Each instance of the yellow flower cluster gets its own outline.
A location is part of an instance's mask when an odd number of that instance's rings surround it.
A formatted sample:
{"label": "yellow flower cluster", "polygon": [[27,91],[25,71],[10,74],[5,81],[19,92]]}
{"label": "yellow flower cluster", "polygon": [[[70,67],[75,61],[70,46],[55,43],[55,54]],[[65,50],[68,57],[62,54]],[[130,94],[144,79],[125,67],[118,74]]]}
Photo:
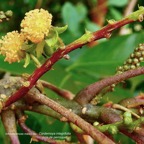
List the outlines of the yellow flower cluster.
{"label": "yellow flower cluster", "polygon": [[5,57],[6,55],[5,60],[6,61],[8,61],[10,63],[18,61],[18,62],[25,56],[25,52],[21,50],[22,44],[24,43],[24,39],[23,35],[19,34],[18,31],[15,31],[7,33],[7,35],[1,38],[3,39],[0,42],[0,54],[4,55]]}
{"label": "yellow flower cluster", "polygon": [[22,50],[22,45],[28,40],[29,40],[34,43],[38,43],[42,41],[48,34],[51,27],[52,15],[47,11],[43,9],[36,9],[28,12],[24,18],[21,23],[21,33],[18,33],[18,31],[14,31],[7,33],[7,35],[3,37],[2,38],[0,41],[0,54],[6,56],[5,61],[7,61],[10,63],[19,61],[25,57],[26,53],[26,51]]}
{"label": "yellow flower cluster", "polygon": [[25,34],[26,38],[34,43],[38,43],[42,41],[44,38],[44,36],[47,36],[49,32],[50,26],[51,28],[52,15],[47,11],[43,9],[36,9],[34,10],[33,10],[27,13],[26,14],[25,18],[22,20],[21,25],[22,29],[20,30]]}

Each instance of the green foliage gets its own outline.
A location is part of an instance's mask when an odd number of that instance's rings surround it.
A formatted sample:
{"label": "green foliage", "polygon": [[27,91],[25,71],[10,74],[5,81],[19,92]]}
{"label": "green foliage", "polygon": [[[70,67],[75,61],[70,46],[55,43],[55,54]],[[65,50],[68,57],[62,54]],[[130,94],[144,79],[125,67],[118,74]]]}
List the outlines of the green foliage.
{"label": "green foliage", "polygon": [[68,2],[66,2],[62,9],[62,14],[64,22],[65,23],[69,26],[69,30],[74,34],[77,35],[79,35],[78,31],[79,32],[78,28],[79,30],[79,23],[86,17],[87,11],[84,5],[77,5],[77,7],[75,7],[72,3]]}
{"label": "green foliage", "polygon": [[[122,64],[129,56],[129,55],[139,43],[143,42],[144,33],[143,32],[139,33],[134,33],[129,35],[123,36],[117,36],[117,32],[110,40],[104,40],[97,45],[92,48],[89,48],[86,46],[71,53],[70,54],[71,59],[69,61],[63,60],[59,62],[53,67],[54,69],[45,74],[42,78],[47,81],[51,82],[60,87],[65,88],[70,90],[74,93],[76,93],[84,87],[103,78],[110,76],[115,74],[116,68]],[[92,22],[89,16],[91,7],[87,3],[87,1],[79,1],[63,2],[59,0],[57,1],[46,1],[44,0],[41,6],[52,12],[54,21],[57,25],[61,25],[68,24],[68,30],[63,33],[64,30],[66,30],[66,26],[61,28],[55,26],[54,38],[44,41],[48,44],[44,48],[45,53],[49,56],[53,53],[54,49],[57,49],[59,47],[55,47],[52,49],[48,49],[49,45],[54,46],[58,41],[58,34],[62,33],[63,34],[60,35],[63,41],[67,44],[71,42],[80,36],[85,32],[85,29],[92,31],[98,30],[99,28],[96,24]],[[12,0],[9,5],[9,0],[6,0],[1,2],[0,8],[5,11],[10,9],[13,10],[14,16],[10,21],[0,24],[0,35],[3,35],[7,32],[12,30],[19,29],[20,22],[24,15],[24,13],[32,9],[34,9],[37,2],[36,0],[26,0],[22,1],[16,0],[17,1]],[[68,124],[62,123],[56,120],[56,121],[45,116],[40,117],[39,115],[35,114],[29,113],[29,118],[31,118],[27,123],[30,127],[38,132],[53,132],[58,131],[62,132],[69,131],[72,135],[73,133]],[[137,86],[141,86],[141,83],[144,76],[140,76],[135,78],[128,80],[130,87],[126,85],[125,89],[118,85],[113,93],[108,93],[104,98],[102,102],[104,103],[109,101],[118,102],[122,99],[128,97],[132,97],[136,95],[139,91],[144,91],[144,88],[137,89]],[[23,69],[24,62],[9,64],[3,61],[4,57],[0,55],[0,70],[2,71],[9,72],[15,75],[20,75],[24,73],[28,73],[31,74],[35,70],[35,66],[33,62],[28,65],[30,57],[28,55],[26,63],[27,67]],[[124,6],[128,5],[128,0],[123,0],[119,1],[113,0],[108,0],[109,9],[109,13],[107,14],[105,19],[109,17],[116,20],[122,18]],[[2,125],[0,125],[0,141],[3,143],[7,143]],[[116,139],[121,139],[121,143],[134,143],[129,139],[119,134]],[[36,49],[36,55],[39,57],[43,50],[43,46],[39,45]],[[21,136],[23,143],[28,143],[30,139],[26,136]],[[56,97],[56,95],[48,91],[46,91],[50,97]],[[116,134],[116,128],[111,127],[109,131]],[[95,0],[88,0],[88,3],[95,3]]]}
{"label": "green foliage", "polygon": [[[91,49],[85,49],[79,58],[74,63],[70,65],[66,68],[67,72],[71,72],[73,74],[73,78],[74,78],[77,80],[81,81],[81,85],[83,83],[87,83],[87,79],[89,79],[88,83],[89,81],[90,83],[90,78],[92,83],[93,82],[103,77],[115,74],[116,67],[122,64],[124,60],[126,60],[135,47],[137,47],[139,43],[143,42],[143,38],[144,33],[139,33],[141,34],[134,34],[126,36],[122,36],[114,38],[113,38],[98,45]],[[79,73],[81,76],[82,77],[76,77]],[[123,55],[118,55],[121,53]],[[106,69],[105,71],[102,69]]]}
{"label": "green foliage", "polygon": [[122,0],[118,2],[119,1],[113,0],[108,0],[108,5],[111,6],[123,7],[124,6],[128,3],[128,0]]}
{"label": "green foliage", "polygon": [[142,6],[140,6],[138,11],[135,12],[126,17],[127,18],[131,19],[135,21],[137,20],[142,21],[143,21],[144,9],[144,7]]}
{"label": "green foliage", "polygon": [[125,112],[124,115],[124,123],[125,125],[129,125],[133,122],[131,113],[129,112]]}
{"label": "green foliage", "polygon": [[116,20],[120,20],[122,17],[122,16],[121,12],[117,10],[117,9],[112,7],[110,10],[111,17]]}

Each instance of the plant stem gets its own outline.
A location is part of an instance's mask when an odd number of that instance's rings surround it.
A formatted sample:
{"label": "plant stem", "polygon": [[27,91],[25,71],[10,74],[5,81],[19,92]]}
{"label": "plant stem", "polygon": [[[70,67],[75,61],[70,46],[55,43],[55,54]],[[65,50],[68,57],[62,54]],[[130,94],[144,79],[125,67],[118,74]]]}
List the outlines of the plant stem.
{"label": "plant stem", "polygon": [[74,99],[76,101],[80,104],[83,105],[88,103],[103,89],[108,86],[113,85],[111,84],[116,84],[129,78],[130,78],[140,75],[144,74],[144,67],[142,67],[137,69],[131,70],[129,70],[121,74],[112,76],[104,79],[102,80],[89,85],[89,86],[86,87],[78,93]]}
{"label": "plant stem", "polygon": [[[65,47],[65,49],[59,49],[48,59],[46,61],[41,67],[36,69],[33,73],[28,79],[29,83],[29,86],[23,86],[16,92],[6,101],[5,106],[6,107],[23,97],[36,83],[39,78],[44,74],[51,69],[53,65],[65,55],[74,50],[81,47],[90,42],[92,42],[99,39],[104,38],[109,38],[109,35],[110,37],[112,31],[121,27],[127,24],[134,22],[135,21],[128,18],[126,18],[112,24],[108,24],[108,25],[102,28],[102,29],[92,33],[88,34],[84,34],[82,37],[75,41]],[[88,38],[87,36],[88,35]]]}
{"label": "plant stem", "polygon": [[60,89],[54,85],[50,83],[43,80],[40,80],[41,84],[45,87],[49,88],[50,89],[59,95],[67,99],[72,100],[74,98],[74,94],[71,92],[67,90],[61,89]]}
{"label": "plant stem", "polygon": [[1,115],[2,121],[6,131],[6,135],[8,135],[10,139],[11,143],[12,144],[20,144],[19,139],[17,134],[16,121],[14,112],[11,110],[4,110],[6,111],[2,111]]}
{"label": "plant stem", "polygon": [[37,91],[32,91],[34,92],[29,92],[29,97],[41,103],[42,104],[46,105],[55,111],[59,113],[66,118],[71,122],[78,126],[79,127],[83,130],[89,135],[93,138],[98,142],[100,143],[98,144],[115,144],[115,143],[102,133],[95,128],[90,124],[77,115],[72,112],[71,110],[67,109],[61,105],[50,99],[42,94],[38,94]]}
{"label": "plant stem", "polygon": [[70,144],[64,141],[60,142],[61,141],[58,142],[55,140],[51,138],[43,136],[30,129],[30,128],[26,126],[25,122],[26,118],[24,114],[20,111],[18,110],[16,113],[18,118],[18,122],[20,126],[23,130],[25,132],[32,137],[32,140],[38,142],[36,141],[40,141],[52,144]]}

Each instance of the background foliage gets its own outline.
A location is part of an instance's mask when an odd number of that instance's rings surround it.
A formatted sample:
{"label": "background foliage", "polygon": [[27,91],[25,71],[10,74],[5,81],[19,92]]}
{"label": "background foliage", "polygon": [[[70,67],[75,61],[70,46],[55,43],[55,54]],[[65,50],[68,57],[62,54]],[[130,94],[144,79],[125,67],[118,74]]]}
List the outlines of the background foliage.
{"label": "background foliage", "polygon": [[[144,34],[143,30],[138,31],[136,27],[139,26],[143,28],[143,24],[135,23],[127,26],[132,31],[127,35],[120,35],[118,30],[113,34],[111,39],[108,40],[104,39],[96,43],[93,47],[89,45],[75,51],[70,54],[71,59],[69,61],[63,60],[59,61],[54,67],[54,70],[50,71],[42,77],[45,80],[49,81],[62,88],[68,89],[75,93],[76,93],[85,86],[91,83],[114,74],[117,67],[123,63],[137,45],[143,41]],[[76,39],[84,33],[85,29],[92,31],[99,30],[102,26],[99,25],[93,20],[91,15],[93,10],[97,7],[97,0],[68,0],[19,0],[7,0],[3,1],[0,1],[0,10],[4,11],[8,10],[12,10],[14,14],[10,21],[6,21],[0,24],[0,36],[4,35],[8,32],[14,30],[19,30],[20,23],[24,16],[25,12],[26,12],[35,8],[43,8],[47,10],[53,14],[53,25],[57,26],[61,26],[68,23],[68,30],[64,33],[61,36],[66,45]],[[43,116],[33,113],[28,113],[29,117],[27,124],[33,129],[38,132],[71,132],[73,141],[76,141],[72,131],[68,124],[60,122],[49,117]],[[144,91],[142,84],[144,83],[143,76],[139,76],[139,77],[131,79],[127,81],[125,87],[119,85],[113,93],[108,93],[103,102],[113,101],[117,102],[126,97],[133,97],[138,93]],[[107,0],[107,13],[105,14],[103,26],[107,23],[106,19],[115,19],[117,20],[122,18],[125,9],[129,2],[128,0],[123,0],[119,1],[115,0]],[[23,73],[27,73],[31,74],[35,67],[32,62],[27,68],[23,68],[23,62],[19,63],[9,64],[3,61],[3,57],[0,55],[0,66],[1,76],[5,72],[9,72],[14,75],[18,75]],[[0,125],[0,139],[1,143],[6,144],[8,143],[8,140],[3,129],[2,123]],[[122,142],[122,143],[133,144],[131,140],[126,137],[120,135],[116,138]],[[18,137],[20,137],[22,144],[29,143],[31,137],[24,135]],[[143,5],[143,0],[139,0],[135,7],[136,10],[138,5]],[[50,92],[47,93],[52,97],[58,97]],[[22,132],[20,128],[18,132]]]}

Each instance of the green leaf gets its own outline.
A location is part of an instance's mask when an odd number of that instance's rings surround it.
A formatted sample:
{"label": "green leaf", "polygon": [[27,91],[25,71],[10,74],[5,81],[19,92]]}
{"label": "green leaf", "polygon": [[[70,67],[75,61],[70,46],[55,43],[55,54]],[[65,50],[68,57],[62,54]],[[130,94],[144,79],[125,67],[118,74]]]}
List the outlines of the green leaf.
{"label": "green leaf", "polygon": [[68,25],[66,25],[62,27],[53,27],[55,31],[57,31],[58,34],[60,34],[64,32],[64,30],[65,32],[68,27]]}
{"label": "green leaf", "polygon": [[135,21],[137,20],[142,21],[143,21],[144,9],[143,5],[142,7],[141,5],[138,10],[134,12],[127,16],[125,17],[131,19]]}
{"label": "green leaf", "polygon": [[128,0],[122,0],[118,1],[116,0],[108,0],[108,5],[111,6],[123,7],[124,6],[128,3]]}
{"label": "green leaf", "polygon": [[45,41],[44,52],[43,50],[44,54],[46,54],[47,56],[51,56],[58,47],[57,44],[59,42],[58,39],[59,39],[58,32],[54,29],[52,29],[49,36],[48,36]]}
{"label": "green leaf", "polygon": [[84,20],[86,17],[88,12],[86,6],[82,3],[78,3],[76,7],[77,12],[79,17],[78,17],[80,22]]}
{"label": "green leaf", "polygon": [[[135,34],[123,36],[112,38],[107,41],[101,43],[93,48],[87,49],[80,55],[79,56],[74,62],[69,64],[69,65],[66,69],[67,73],[71,74],[68,80],[63,83],[63,87],[67,86],[68,81],[72,80],[74,84],[73,84],[77,89],[77,91],[84,87],[85,86],[94,82],[98,81],[98,80],[115,74],[116,70],[117,67],[123,64],[123,63],[129,56],[138,45],[139,43],[143,42],[144,33],[138,33],[140,34]],[[127,92],[127,96],[132,96],[132,92]],[[121,90],[119,94],[120,95],[122,95],[122,94]],[[116,92],[115,95],[118,95]],[[122,98],[121,96],[119,100]],[[116,100],[118,100],[117,97]]]}
{"label": "green leaf", "polygon": [[78,14],[76,9],[73,4],[69,3],[71,2],[66,2],[63,7],[62,10],[62,15],[65,25],[66,23],[69,27],[69,30],[74,33],[76,33],[78,29],[79,21]]}
{"label": "green leaf", "polygon": [[36,47],[36,54],[38,58],[42,55],[45,43],[45,41],[41,41],[43,42],[38,43]]}
{"label": "green leaf", "polygon": [[58,40],[58,32],[54,30],[52,30],[50,34],[46,39],[45,42],[47,46],[53,48],[57,42]]}
{"label": "green leaf", "polygon": [[30,56],[27,52],[26,54],[24,66],[25,69],[29,64],[30,62]]}
{"label": "green leaf", "polygon": [[118,10],[114,8],[110,8],[110,12],[112,16],[113,19],[118,20],[122,19],[123,16],[122,15],[120,12],[119,10],[118,12]]}
{"label": "green leaf", "polygon": [[36,45],[35,44],[31,44],[23,43],[22,48],[21,49],[27,52],[33,53],[32,52],[36,49]]}
{"label": "green leaf", "polygon": [[50,56],[54,53],[54,49],[53,48],[48,46],[49,45],[45,45],[44,49],[44,53],[46,56]]}
{"label": "green leaf", "polygon": [[86,20],[85,23],[86,24],[85,29],[86,29],[93,32],[99,30],[101,28],[99,26],[92,22],[88,20]]}

